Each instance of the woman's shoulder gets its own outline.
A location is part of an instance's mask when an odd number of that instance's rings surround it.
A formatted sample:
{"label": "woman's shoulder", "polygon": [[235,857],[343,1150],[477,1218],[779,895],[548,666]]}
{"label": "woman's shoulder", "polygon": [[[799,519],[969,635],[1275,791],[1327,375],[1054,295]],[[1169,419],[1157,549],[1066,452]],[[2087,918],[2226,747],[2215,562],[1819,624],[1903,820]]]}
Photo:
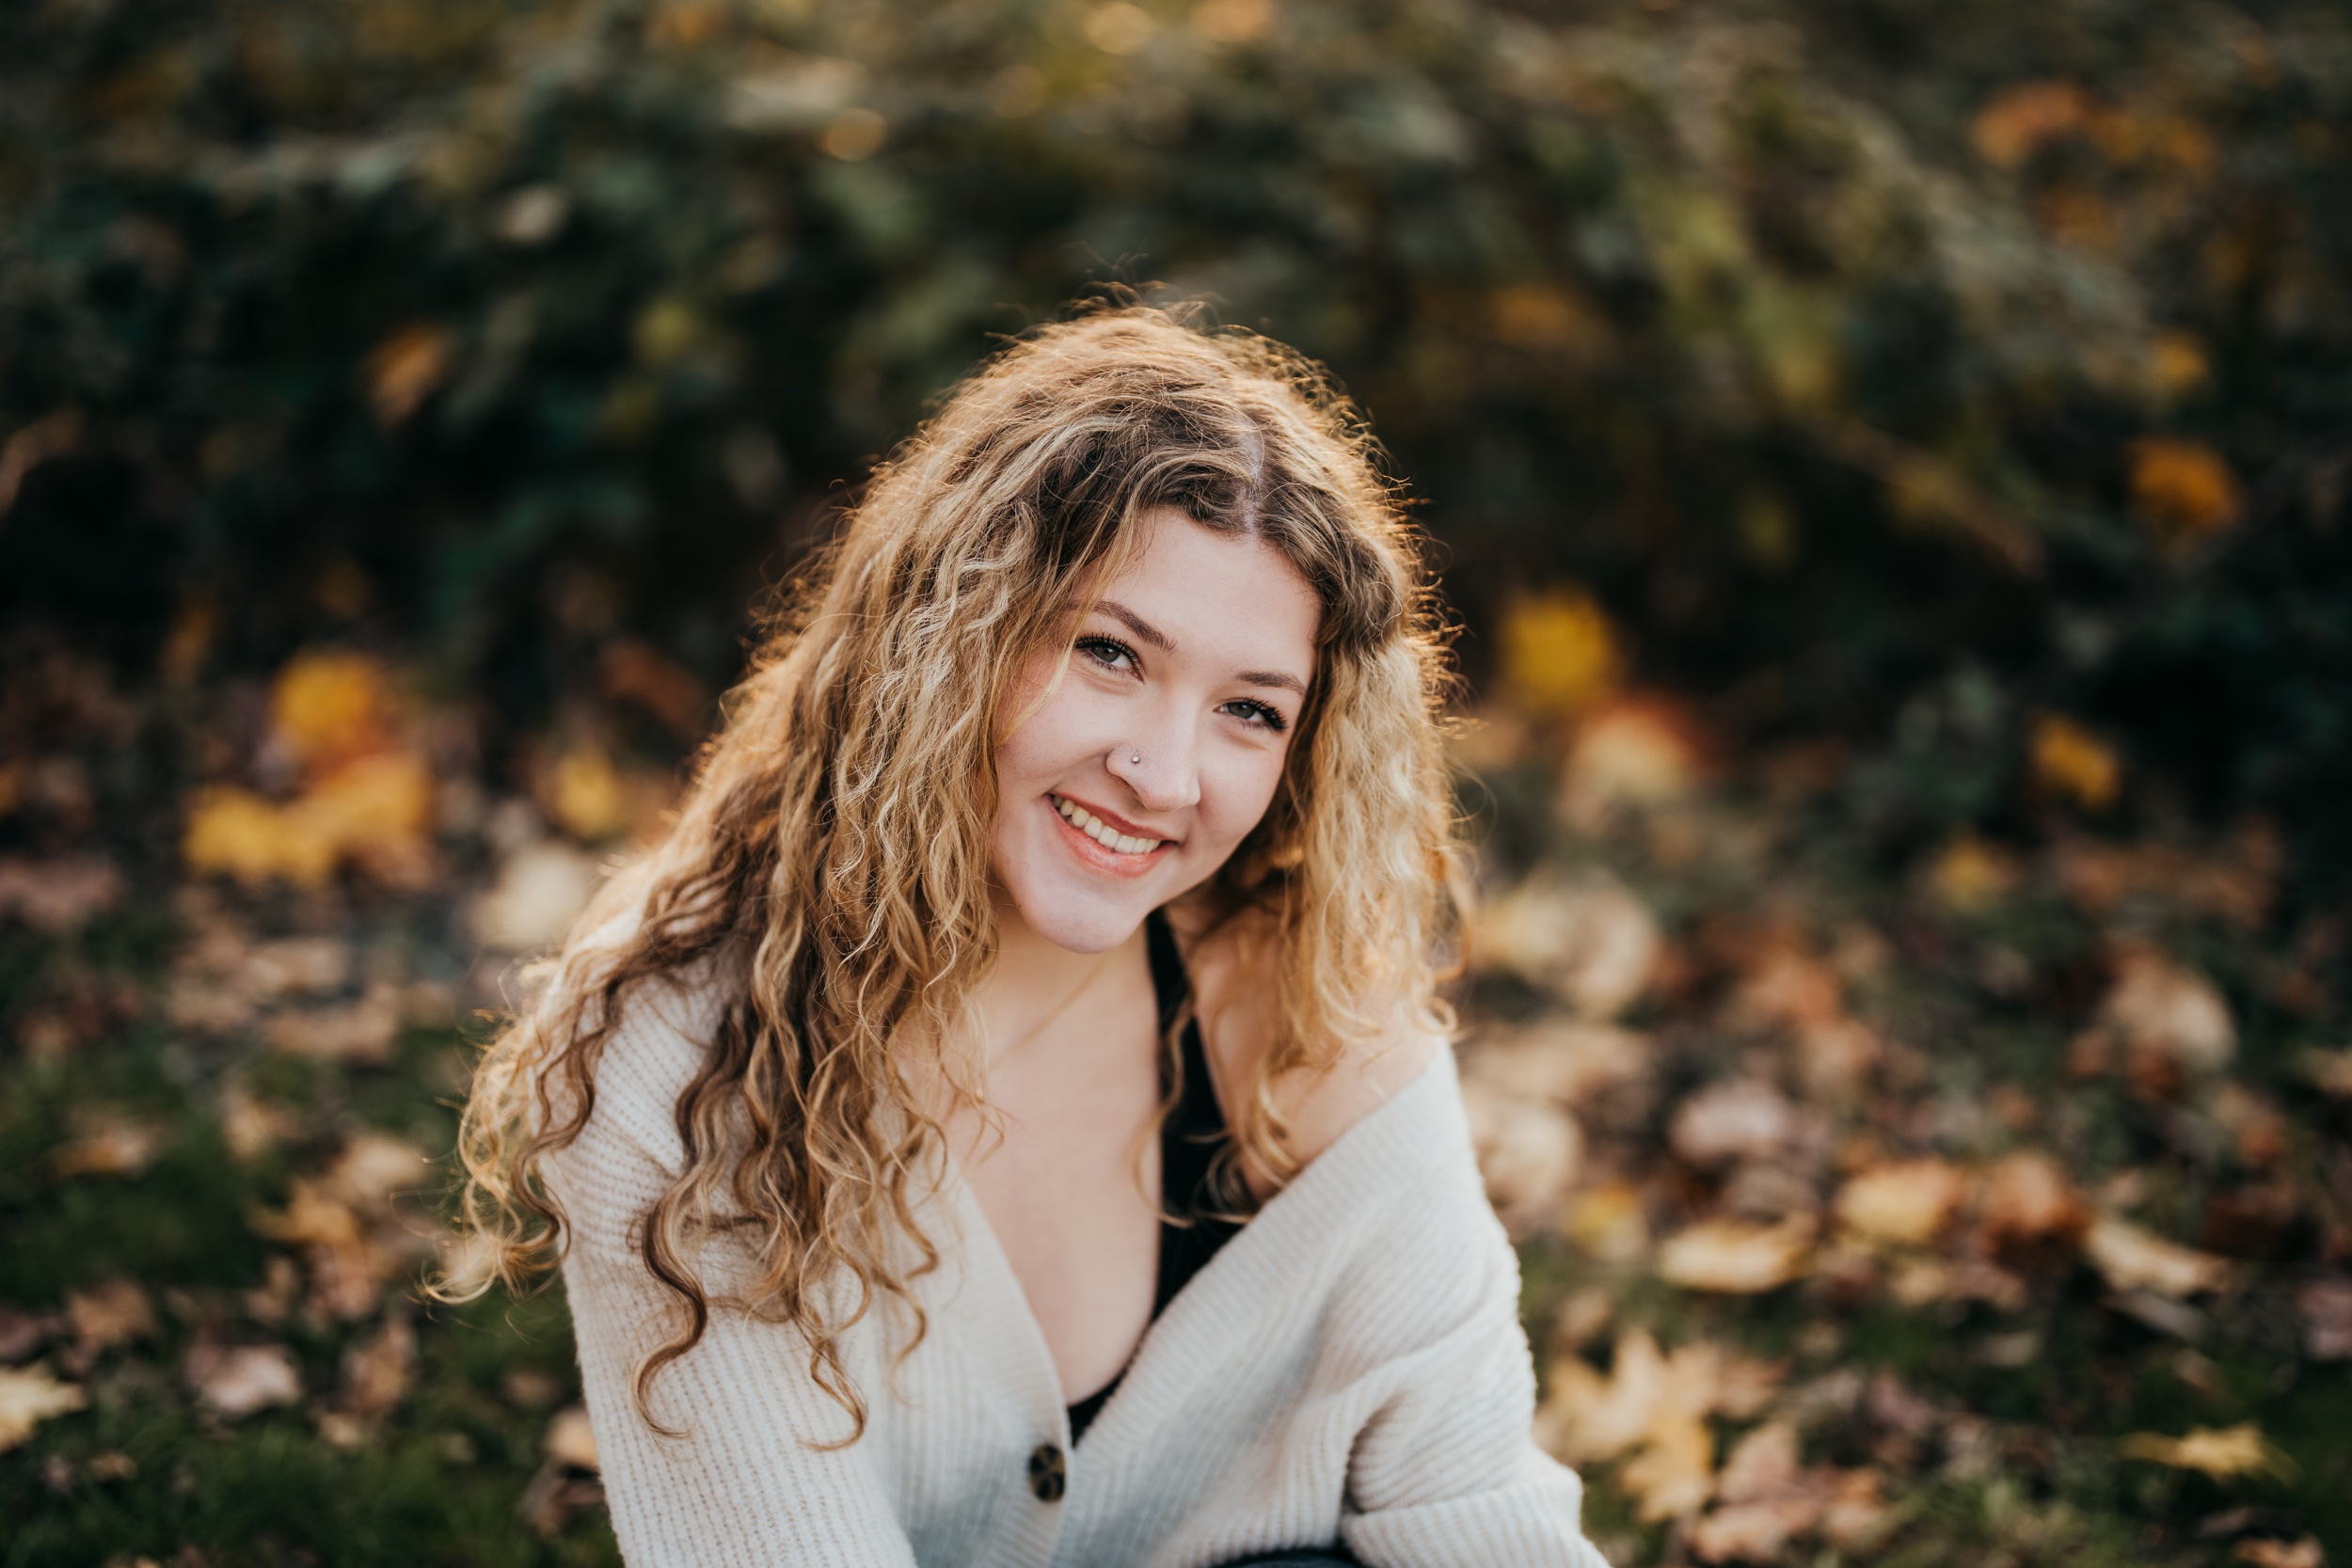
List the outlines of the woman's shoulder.
{"label": "woman's shoulder", "polygon": [[[1186,941],[1186,955],[1209,1061],[1230,1122],[1236,1119],[1277,1040],[1279,1014],[1279,936],[1269,916],[1247,911]],[[1446,1034],[1401,1009],[1388,1032],[1353,1049],[1326,1071],[1289,1073],[1266,1085],[1266,1094],[1286,1130],[1285,1148],[1300,1168],[1311,1163],[1365,1120],[1430,1074],[1434,1062],[1450,1048]]]}

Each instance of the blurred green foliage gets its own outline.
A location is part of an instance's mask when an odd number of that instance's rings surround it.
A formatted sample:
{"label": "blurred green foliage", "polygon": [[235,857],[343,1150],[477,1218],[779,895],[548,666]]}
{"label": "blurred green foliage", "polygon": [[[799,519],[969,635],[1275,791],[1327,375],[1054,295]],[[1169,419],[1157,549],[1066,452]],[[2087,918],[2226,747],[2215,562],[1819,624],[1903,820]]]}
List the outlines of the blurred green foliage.
{"label": "blurred green foliage", "polygon": [[1104,280],[1154,285],[1323,356],[1368,406],[1442,546],[1473,676],[1514,590],[1573,579],[1630,630],[1641,680],[1704,695],[1715,729],[1737,744],[1830,736],[1859,757],[1851,800],[1891,855],[1965,825],[2018,827],[2034,723],[2065,712],[2121,750],[2119,826],[2262,809],[2285,822],[2307,897],[2352,866],[2352,546],[2343,495],[2352,451],[2352,20],[2329,5],[1885,0],[37,0],[0,13],[0,613],[62,619],[134,665],[177,655],[258,667],[321,635],[428,639],[447,676],[523,713],[548,704],[614,629],[650,636],[709,678],[733,669],[746,604],[861,473],[987,345]]}

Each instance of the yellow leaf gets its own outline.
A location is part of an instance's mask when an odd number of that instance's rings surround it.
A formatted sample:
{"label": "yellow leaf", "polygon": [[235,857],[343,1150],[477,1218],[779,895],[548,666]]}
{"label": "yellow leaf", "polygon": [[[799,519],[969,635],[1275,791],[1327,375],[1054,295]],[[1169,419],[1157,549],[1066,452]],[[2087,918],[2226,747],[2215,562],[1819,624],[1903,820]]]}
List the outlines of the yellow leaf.
{"label": "yellow leaf", "polygon": [[2018,167],[2045,143],[2084,128],[2093,110],[2089,97],[2076,86],[2058,80],[2022,84],[2005,90],[1981,108],[1971,125],[1971,142],[1980,156],[1999,168]]}
{"label": "yellow leaf", "polygon": [[554,765],[548,785],[548,806],[554,821],[566,832],[582,840],[598,840],[618,832],[627,822],[627,804],[618,775],[604,752],[592,747],[578,747],[563,754]]}
{"label": "yellow leaf", "polygon": [[598,1457],[594,1434],[585,1407],[573,1405],[558,1413],[551,1420],[543,1440],[543,1450],[552,1462],[584,1470],[598,1469]]}
{"label": "yellow leaf", "polygon": [[1272,26],[1275,13],[1273,0],[1203,0],[1193,8],[1190,19],[1193,29],[1203,39],[1213,43],[1234,44],[1252,42],[1265,36]]}
{"label": "yellow leaf", "polygon": [[381,662],[364,655],[334,650],[315,650],[296,656],[282,669],[272,687],[271,716],[278,736],[306,767],[326,767],[383,746],[391,704]]}
{"label": "yellow leaf", "polygon": [[2237,481],[2225,460],[2210,447],[2191,441],[2150,437],[2134,444],[2131,486],[2134,509],[2150,529],[2170,544],[2188,544],[2230,525],[2237,515],[2241,500]]}
{"label": "yellow leaf", "polygon": [[2072,800],[2088,811],[2102,812],[2114,802],[2121,787],[2122,765],[2114,750],[2072,720],[2058,714],[2044,714],[2036,721],[2032,736],[2031,771],[2035,784],[2052,795]]}
{"label": "yellow leaf", "polygon": [[2088,1256],[2111,1286],[2120,1291],[2141,1289],[2172,1298],[2228,1289],[2235,1280],[2235,1270],[2221,1257],[2172,1243],[2111,1215],[2103,1215],[2090,1226],[2084,1242]]}
{"label": "yellow leaf", "polygon": [[44,1363],[26,1368],[0,1368],[0,1452],[24,1443],[40,1421],[85,1408],[87,1401],[80,1386],[56,1380]]}
{"label": "yellow leaf", "polygon": [[1965,1183],[1960,1172],[1942,1159],[1929,1158],[1868,1169],[1850,1180],[1838,1194],[1835,1210],[1843,1227],[1870,1242],[1902,1245],[1924,1244],[1941,1231],[1963,1196]]}
{"label": "yellow leaf", "polygon": [[1622,656],[1608,618],[1589,595],[1575,592],[1555,591],[1517,600],[1507,610],[1502,628],[1502,677],[1509,689],[1526,706],[1544,713],[1571,714],[1587,708],[1612,689],[1618,678]]}
{"label": "yellow leaf", "polygon": [[426,323],[412,323],[395,331],[372,351],[364,366],[364,379],[378,422],[389,428],[403,423],[445,378],[452,363],[452,343],[445,333]]}
{"label": "yellow leaf", "polygon": [[2178,331],[2160,334],[2152,345],[2149,373],[2156,391],[2165,398],[2176,398],[2201,388],[2210,377],[2210,364],[2203,349],[2193,335]]}
{"label": "yellow leaf", "polygon": [[2293,1459],[2265,1437],[2256,1422],[2248,1422],[2226,1429],[2196,1428],[2178,1439],[2153,1433],[2135,1433],[2122,1438],[2119,1451],[2125,1457],[2144,1460],[2177,1468],[2195,1469],[2218,1479],[2260,1473],[2289,1480],[2296,1471]]}
{"label": "yellow leaf", "polygon": [[199,874],[226,874],[249,884],[263,882],[280,872],[283,851],[278,807],[248,791],[229,787],[209,787],[197,792],[190,810],[182,847],[190,871]]}
{"label": "yellow leaf", "polygon": [[1772,1290],[1804,1275],[1809,1262],[1815,1225],[1809,1215],[1797,1215],[1772,1227],[1732,1220],[1708,1220],[1692,1226],[1662,1243],[1657,1268],[1660,1277],[1681,1288],[1727,1293],[1755,1293]]}
{"label": "yellow leaf", "polygon": [[1988,845],[1972,833],[1963,833],[1952,840],[1936,858],[1928,875],[1929,889],[1938,903],[1961,914],[1979,912],[2001,901],[2015,890],[2021,879],[2015,859]]}
{"label": "yellow leaf", "polygon": [[1618,1182],[1596,1187],[1577,1196],[1570,1203],[1562,1227],[1567,1238],[1589,1256],[1602,1262],[1625,1262],[1638,1257],[1649,1244],[1649,1231],[1638,1193],[1629,1185]]}
{"label": "yellow leaf", "polygon": [[1694,1513],[1705,1506],[1713,1490],[1712,1437],[1701,1419],[1679,1414],[1652,1432],[1642,1449],[1620,1468],[1617,1481],[1635,1496],[1638,1516],[1645,1523],[1657,1523]]}

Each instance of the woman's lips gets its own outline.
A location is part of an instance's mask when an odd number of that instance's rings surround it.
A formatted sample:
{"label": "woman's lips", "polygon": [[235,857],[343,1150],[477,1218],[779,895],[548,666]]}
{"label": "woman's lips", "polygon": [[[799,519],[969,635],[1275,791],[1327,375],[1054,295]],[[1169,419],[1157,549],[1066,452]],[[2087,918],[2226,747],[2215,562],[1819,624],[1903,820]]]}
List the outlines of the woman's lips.
{"label": "woman's lips", "polygon": [[1043,800],[1055,829],[1070,850],[1089,867],[1112,875],[1133,878],[1152,871],[1163,852],[1172,847],[1175,840],[1159,840],[1153,848],[1141,852],[1123,852],[1100,843],[1063,814],[1058,797],[1049,795]]}

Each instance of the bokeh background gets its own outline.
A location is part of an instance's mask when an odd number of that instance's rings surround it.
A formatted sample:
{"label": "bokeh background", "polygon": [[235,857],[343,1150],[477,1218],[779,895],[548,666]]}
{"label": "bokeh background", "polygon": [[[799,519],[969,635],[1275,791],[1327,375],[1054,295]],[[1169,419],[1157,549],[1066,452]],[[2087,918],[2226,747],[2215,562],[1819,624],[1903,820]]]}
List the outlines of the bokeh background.
{"label": "bokeh background", "polygon": [[1005,335],[1106,289],[1188,300],[1321,356],[1366,408],[1437,546],[1460,628],[1463,793],[1486,901],[1461,997],[1466,1073],[1494,1199],[1522,1247],[1546,1444],[1587,1475],[1591,1530],[1615,1563],[2192,1564],[2302,1568],[2352,1559],[2352,19],[2334,5],[2114,0],[24,0],[0,11],[0,1564],[557,1563],[613,1560],[559,1291],[453,1311],[425,1304],[456,1099],[526,957],[661,819],[771,589],[930,400]]}

